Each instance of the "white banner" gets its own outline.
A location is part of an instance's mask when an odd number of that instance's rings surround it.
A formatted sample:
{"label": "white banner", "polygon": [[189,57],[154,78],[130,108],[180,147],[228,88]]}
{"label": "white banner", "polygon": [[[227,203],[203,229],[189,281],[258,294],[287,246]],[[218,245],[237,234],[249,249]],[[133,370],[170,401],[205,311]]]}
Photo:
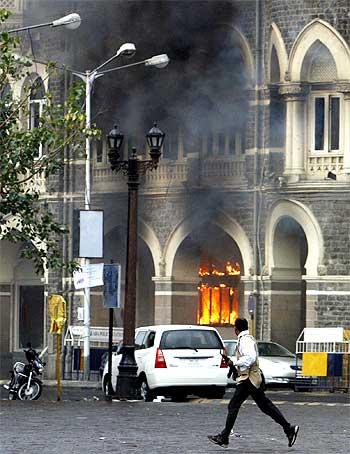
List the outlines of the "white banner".
{"label": "white banner", "polygon": [[103,273],[104,263],[96,264],[83,265],[80,270],[74,271],[73,276],[74,283],[75,289],[81,289],[89,287],[102,286],[103,284]]}

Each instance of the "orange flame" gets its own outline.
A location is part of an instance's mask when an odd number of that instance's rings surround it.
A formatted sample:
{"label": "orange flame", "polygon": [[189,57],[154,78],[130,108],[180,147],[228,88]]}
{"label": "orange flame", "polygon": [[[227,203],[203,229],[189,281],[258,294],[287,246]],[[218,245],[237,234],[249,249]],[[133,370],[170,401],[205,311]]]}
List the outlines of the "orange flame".
{"label": "orange flame", "polygon": [[[210,287],[207,283],[202,283],[198,286],[199,294],[199,309],[197,315],[197,324],[209,325],[214,324],[218,325],[233,324],[238,315],[238,296],[239,292],[238,288],[228,287],[225,283],[220,283]],[[224,271],[219,270],[213,263],[209,269],[206,267],[200,267],[198,272],[199,276],[206,276],[213,275],[217,276],[240,275],[240,267],[238,263],[231,264],[230,261],[226,262]]]}

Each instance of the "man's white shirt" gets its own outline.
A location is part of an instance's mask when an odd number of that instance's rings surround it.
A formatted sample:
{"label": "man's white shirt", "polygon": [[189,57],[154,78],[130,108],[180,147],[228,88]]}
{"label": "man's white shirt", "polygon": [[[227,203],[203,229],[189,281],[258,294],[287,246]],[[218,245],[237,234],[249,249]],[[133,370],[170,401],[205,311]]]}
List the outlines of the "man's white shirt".
{"label": "man's white shirt", "polygon": [[230,358],[233,363],[233,365],[239,367],[243,371],[249,368],[256,362],[257,358],[255,343],[254,339],[249,335],[249,331],[247,330],[241,332],[238,336],[238,342],[236,348],[236,352],[239,351],[240,358],[232,357]]}

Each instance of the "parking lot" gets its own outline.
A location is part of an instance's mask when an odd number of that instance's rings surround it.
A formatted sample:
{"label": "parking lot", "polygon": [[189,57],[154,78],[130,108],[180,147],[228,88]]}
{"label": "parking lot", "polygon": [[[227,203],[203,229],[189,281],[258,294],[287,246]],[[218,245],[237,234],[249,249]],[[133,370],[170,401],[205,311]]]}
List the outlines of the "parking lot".
{"label": "parking lot", "polygon": [[[206,452],[222,452],[221,448],[208,443],[206,436],[221,430],[226,414],[226,407],[233,390],[228,390],[223,399],[203,399],[191,398],[184,402],[172,402],[160,399],[152,403],[136,402],[105,401],[102,392],[96,387],[64,386],[61,402],[56,402],[56,390],[54,386],[46,386],[40,400],[33,402],[5,401],[6,396],[1,390],[1,454],[27,453],[57,454],[67,451],[74,454],[101,453],[165,453],[200,454]],[[261,454],[266,453],[305,453],[330,454],[347,452],[350,446],[349,431],[350,402],[348,394],[336,393],[298,393],[285,389],[271,389],[268,394],[290,421],[297,423],[301,426],[299,438],[293,448],[288,448],[285,436],[278,426],[259,411],[250,399],[243,405],[235,427],[235,436],[231,437],[230,446],[227,451]]]}

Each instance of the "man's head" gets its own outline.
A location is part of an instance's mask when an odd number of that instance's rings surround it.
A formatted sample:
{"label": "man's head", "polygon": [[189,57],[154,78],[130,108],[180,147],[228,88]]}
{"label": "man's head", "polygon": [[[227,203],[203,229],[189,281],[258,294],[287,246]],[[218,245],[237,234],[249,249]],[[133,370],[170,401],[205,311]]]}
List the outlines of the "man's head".
{"label": "man's head", "polygon": [[234,329],[237,336],[243,331],[248,330],[248,321],[244,318],[238,318],[235,320]]}

